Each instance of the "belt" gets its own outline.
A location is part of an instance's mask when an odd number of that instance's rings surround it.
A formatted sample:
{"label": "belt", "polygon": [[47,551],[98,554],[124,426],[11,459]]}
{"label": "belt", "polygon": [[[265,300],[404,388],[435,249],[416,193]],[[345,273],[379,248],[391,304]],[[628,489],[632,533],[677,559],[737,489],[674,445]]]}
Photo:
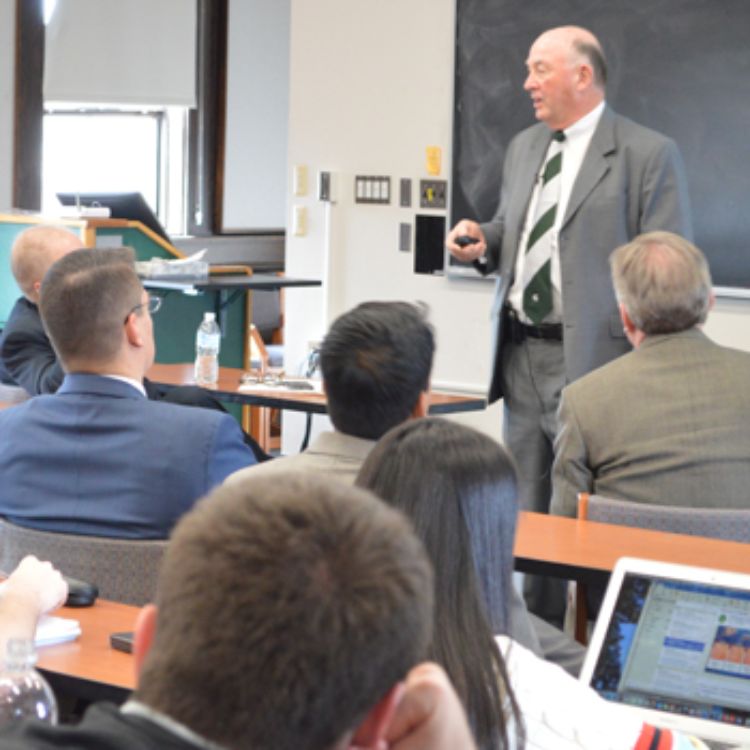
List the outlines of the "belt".
{"label": "belt", "polygon": [[563,327],[561,323],[544,323],[537,325],[531,325],[523,323],[518,319],[517,314],[512,308],[506,306],[506,322],[509,329],[510,337],[515,344],[522,343],[526,338],[531,338],[562,342],[563,338]]}

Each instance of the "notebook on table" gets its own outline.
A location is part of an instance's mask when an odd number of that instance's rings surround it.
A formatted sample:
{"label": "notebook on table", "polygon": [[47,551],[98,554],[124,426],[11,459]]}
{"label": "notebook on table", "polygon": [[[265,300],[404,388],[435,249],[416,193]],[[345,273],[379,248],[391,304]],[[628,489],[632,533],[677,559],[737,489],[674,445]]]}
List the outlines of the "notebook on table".
{"label": "notebook on table", "polygon": [[692,734],[713,744],[750,747],[750,575],[745,575],[623,557],[615,567],[599,614],[580,678],[606,699],[622,705],[622,711],[634,711],[651,724]]}

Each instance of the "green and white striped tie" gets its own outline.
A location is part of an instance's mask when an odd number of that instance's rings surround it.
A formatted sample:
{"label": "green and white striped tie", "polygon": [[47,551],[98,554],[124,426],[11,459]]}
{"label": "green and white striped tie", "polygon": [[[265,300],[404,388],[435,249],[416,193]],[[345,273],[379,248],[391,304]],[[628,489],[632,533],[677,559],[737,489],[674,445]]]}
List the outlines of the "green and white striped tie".
{"label": "green and white striped tie", "polygon": [[553,301],[551,275],[552,232],[556,219],[560,193],[562,158],[562,144],[566,135],[561,131],[555,131],[542,174],[542,183],[535,209],[533,225],[526,244],[523,277],[523,311],[533,324],[539,325],[552,310]]}

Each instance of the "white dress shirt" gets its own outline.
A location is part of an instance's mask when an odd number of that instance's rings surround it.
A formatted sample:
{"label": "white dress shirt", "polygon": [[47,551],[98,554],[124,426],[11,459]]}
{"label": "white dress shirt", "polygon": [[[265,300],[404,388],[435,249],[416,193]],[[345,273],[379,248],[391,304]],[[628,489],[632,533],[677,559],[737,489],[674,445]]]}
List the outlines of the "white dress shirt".
{"label": "white dress shirt", "polygon": [[[552,234],[551,280],[553,289],[553,309],[544,322],[561,322],[563,313],[558,235],[564,219],[574,184],[592,137],[602,115],[605,105],[603,100],[597,107],[564,131],[565,139],[562,144],[562,161],[560,193],[554,226],[551,230]],[[529,319],[523,313],[523,273],[527,238],[532,229],[536,207],[542,187],[541,173],[548,158],[546,153],[531,196],[517,255],[514,280],[508,299],[509,303],[517,313],[521,322],[530,323]]]}

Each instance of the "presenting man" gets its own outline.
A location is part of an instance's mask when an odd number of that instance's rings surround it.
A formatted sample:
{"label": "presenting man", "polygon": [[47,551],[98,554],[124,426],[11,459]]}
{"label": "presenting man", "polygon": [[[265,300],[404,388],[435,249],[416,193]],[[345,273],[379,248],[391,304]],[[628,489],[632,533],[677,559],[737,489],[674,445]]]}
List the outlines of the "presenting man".
{"label": "presenting man", "polygon": [[711,281],[706,260],[693,244],[669,232],[648,233],[617,249],[611,256],[612,276],[625,332],[635,350],[580,379],[563,390],[553,476],[552,512],[575,517],[578,491],[592,492],[633,502],[690,507],[748,508],[747,489],[750,485],[750,353],[716,345],[700,331],[712,303]]}
{"label": "presenting man", "polygon": [[154,358],[153,326],[150,311],[152,301],[137,278],[131,251],[124,249],[85,249],[66,254],[46,273],[41,292],[41,315],[67,375],[56,394],[41,395],[0,413],[0,515],[14,523],[46,531],[127,538],[166,538],[175,522],[196,500],[236,470],[255,462],[236,421],[227,414],[146,399],[142,381]]}
{"label": "presenting man", "polygon": [[[543,33],[532,45],[527,62],[528,74],[524,87],[530,93],[538,123],[515,137],[508,149],[503,171],[500,205],[496,216],[485,225],[462,219],[449,234],[445,245],[461,261],[474,261],[480,272],[499,274],[493,310],[494,349],[489,401],[504,398],[504,439],[519,464],[523,507],[546,513],[551,495],[550,476],[559,394],[565,384],[627,351],[606,263],[611,250],[647,230],[666,229],[691,237],[688,196],[679,153],[674,142],[614,113],[605,103],[606,66],[599,42],[590,32],[577,27],[559,27]],[[542,596],[528,594],[533,611],[544,612]],[[551,614],[559,617],[559,601]]]}

